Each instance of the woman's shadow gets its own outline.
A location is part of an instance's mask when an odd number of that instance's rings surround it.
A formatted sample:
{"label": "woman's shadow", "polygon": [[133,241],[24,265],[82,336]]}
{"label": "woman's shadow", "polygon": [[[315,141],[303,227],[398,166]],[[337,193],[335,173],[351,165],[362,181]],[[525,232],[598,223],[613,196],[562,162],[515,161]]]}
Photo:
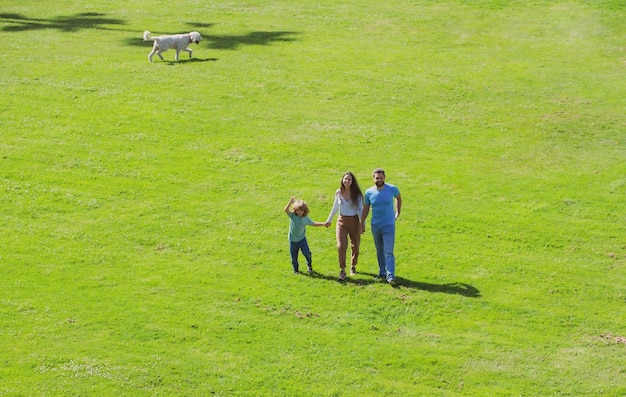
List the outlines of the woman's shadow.
{"label": "woman's shadow", "polygon": [[[464,283],[455,283],[437,284],[415,281],[400,277],[396,277],[397,284],[393,287],[397,289],[407,288],[435,293],[443,293],[455,295],[459,295],[472,298],[477,298],[481,297],[480,291],[471,285]],[[340,280],[336,277],[325,275],[314,271],[310,276],[314,278],[337,282],[344,284],[352,284],[362,286],[383,282],[373,279],[377,275],[370,273],[366,273],[360,272],[356,277],[348,277],[344,280]],[[365,279],[357,276],[360,275],[370,276]]]}

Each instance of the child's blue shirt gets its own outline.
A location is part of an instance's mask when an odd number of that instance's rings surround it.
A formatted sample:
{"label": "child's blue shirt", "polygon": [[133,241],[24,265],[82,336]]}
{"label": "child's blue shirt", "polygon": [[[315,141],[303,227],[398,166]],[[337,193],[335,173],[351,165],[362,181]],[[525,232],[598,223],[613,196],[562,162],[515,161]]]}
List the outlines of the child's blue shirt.
{"label": "child's blue shirt", "polygon": [[315,224],[308,216],[300,217],[291,211],[288,215],[290,219],[289,232],[288,238],[290,242],[297,242],[303,240],[305,237],[306,226]]}

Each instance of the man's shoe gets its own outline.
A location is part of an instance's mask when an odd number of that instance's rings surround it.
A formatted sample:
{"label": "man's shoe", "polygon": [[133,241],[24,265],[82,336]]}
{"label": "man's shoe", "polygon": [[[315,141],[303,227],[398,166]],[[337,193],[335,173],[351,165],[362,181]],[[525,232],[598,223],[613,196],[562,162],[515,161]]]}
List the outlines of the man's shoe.
{"label": "man's shoe", "polygon": [[396,280],[394,278],[390,278],[388,281],[389,285],[394,286],[398,285],[397,284]]}
{"label": "man's shoe", "polygon": [[342,270],[340,273],[339,278],[340,281],[345,281],[346,277],[346,275],[345,271]]}
{"label": "man's shoe", "polygon": [[350,275],[353,276],[357,274],[356,269],[354,266],[350,268]]}

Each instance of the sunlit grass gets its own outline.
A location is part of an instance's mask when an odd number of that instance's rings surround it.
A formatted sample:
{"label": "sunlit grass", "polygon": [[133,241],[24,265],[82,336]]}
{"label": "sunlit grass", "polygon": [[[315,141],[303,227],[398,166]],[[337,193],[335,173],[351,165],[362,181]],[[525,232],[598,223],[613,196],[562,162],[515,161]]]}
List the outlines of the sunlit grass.
{"label": "sunlit grass", "polygon": [[[110,2],[96,6],[77,2],[8,2],[0,12],[0,37],[5,44],[1,67],[0,236],[0,395],[39,395],[402,396],[415,395],[623,395],[625,279],[624,177],[624,6],[618,2],[304,2],[178,2],[175,18],[168,2]],[[339,284],[334,229],[311,228],[308,232],[316,274],[292,276],[283,206],[292,194],[309,202],[313,220],[325,220],[342,173],[350,169],[367,188],[373,167],[385,167],[390,182],[399,185],[404,201],[396,249],[400,288],[372,282],[377,268],[371,235],[364,235],[359,274]],[[147,62],[150,45],[141,40],[144,29],[160,34],[199,30],[206,40],[193,46],[194,58],[175,63],[173,51],[164,53],[165,61]]]}

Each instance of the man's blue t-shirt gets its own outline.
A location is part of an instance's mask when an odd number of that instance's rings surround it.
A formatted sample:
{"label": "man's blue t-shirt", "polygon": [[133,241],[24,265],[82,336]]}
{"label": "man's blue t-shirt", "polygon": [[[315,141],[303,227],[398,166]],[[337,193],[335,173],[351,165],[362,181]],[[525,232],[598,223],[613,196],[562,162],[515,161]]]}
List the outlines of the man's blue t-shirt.
{"label": "man's blue t-shirt", "polygon": [[306,225],[313,225],[314,223],[308,216],[300,217],[291,211],[288,215],[290,219],[289,232],[288,238],[290,242],[296,242],[300,241],[305,238]]}
{"label": "man's blue t-shirt", "polygon": [[400,193],[398,188],[394,185],[385,183],[379,191],[375,185],[365,191],[365,205],[371,205],[371,224],[379,226],[387,226],[395,223],[395,213],[394,200]]}

